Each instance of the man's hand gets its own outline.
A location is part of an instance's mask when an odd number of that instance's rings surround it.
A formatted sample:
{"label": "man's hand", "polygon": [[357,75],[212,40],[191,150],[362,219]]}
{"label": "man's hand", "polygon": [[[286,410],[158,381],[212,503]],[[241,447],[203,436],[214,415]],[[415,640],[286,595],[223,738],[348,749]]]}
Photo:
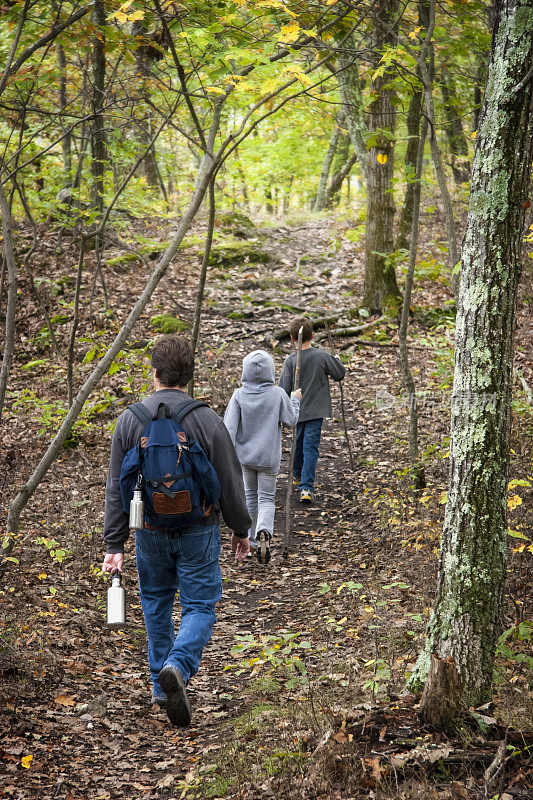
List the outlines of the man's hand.
{"label": "man's hand", "polygon": [[113,554],[108,553],[105,557],[102,566],[102,570],[105,572],[113,572],[116,570],[122,571],[122,568],[124,557],[123,553],[119,553]]}
{"label": "man's hand", "polygon": [[250,545],[248,537],[244,538],[240,538],[233,534],[232,533],[231,544],[231,548],[235,555],[235,560],[244,560],[250,551]]}
{"label": "man's hand", "polygon": [[301,402],[302,398],[302,392],[300,388],[296,389],[298,390],[295,390],[291,393],[291,397],[297,397]]}

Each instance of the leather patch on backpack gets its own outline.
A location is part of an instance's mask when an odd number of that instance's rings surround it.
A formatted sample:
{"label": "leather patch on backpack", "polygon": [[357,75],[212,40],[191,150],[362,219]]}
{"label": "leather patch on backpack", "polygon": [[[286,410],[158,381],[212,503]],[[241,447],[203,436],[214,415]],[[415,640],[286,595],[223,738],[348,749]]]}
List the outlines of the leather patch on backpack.
{"label": "leather patch on backpack", "polygon": [[187,442],[187,434],[184,432],[177,432],[177,436],[179,441],[182,443],[186,444]]}
{"label": "leather patch on backpack", "polygon": [[147,446],[148,440],[149,437],[145,436],[141,436],[140,439],[140,447],[144,449]]}
{"label": "leather patch on backpack", "polygon": [[174,515],[183,514],[191,512],[192,508],[190,493],[183,489],[182,491],[176,492],[173,498],[168,497],[167,495],[161,492],[154,492],[153,497],[153,501],[154,509],[157,514],[168,515]]}

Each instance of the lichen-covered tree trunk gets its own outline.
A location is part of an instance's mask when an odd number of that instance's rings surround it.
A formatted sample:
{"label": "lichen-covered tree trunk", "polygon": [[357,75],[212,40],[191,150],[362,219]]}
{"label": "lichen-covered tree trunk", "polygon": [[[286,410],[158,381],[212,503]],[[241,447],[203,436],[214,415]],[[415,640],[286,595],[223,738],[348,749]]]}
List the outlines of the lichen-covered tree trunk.
{"label": "lichen-covered tree trunk", "polygon": [[[373,311],[386,310],[396,312],[401,296],[397,283],[394,267],[387,256],[394,251],[393,227],[395,208],[392,190],[394,169],[394,138],[396,117],[390,71],[385,69],[382,74],[375,75],[370,88],[372,100],[368,108],[369,149],[366,164],[366,190],[367,194],[364,291],[362,305]],[[399,16],[399,0],[377,0],[374,10],[375,20],[373,29],[375,69],[380,62],[383,45],[396,45]]]}
{"label": "lichen-covered tree trunk", "polygon": [[449,482],[436,599],[424,647],[409,685],[416,689],[426,680],[431,656],[452,657],[463,685],[463,699],[468,705],[483,702],[490,696],[495,650],[501,627],[506,555],[506,497],[509,451],[513,347],[516,299],[521,266],[520,259],[524,220],[524,209],[530,177],[532,156],[533,85],[528,71],[533,61],[533,0],[497,0],[491,60],[475,151],[467,227],[463,243],[460,290],[456,328],[456,353],[452,411]]}

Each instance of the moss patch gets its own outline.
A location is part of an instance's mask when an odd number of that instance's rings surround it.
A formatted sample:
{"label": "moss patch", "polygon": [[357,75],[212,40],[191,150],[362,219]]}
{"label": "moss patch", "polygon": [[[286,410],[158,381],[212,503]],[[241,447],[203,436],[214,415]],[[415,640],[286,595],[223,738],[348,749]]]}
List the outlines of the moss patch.
{"label": "moss patch", "polygon": [[152,326],[156,332],[166,334],[180,333],[191,328],[190,323],[167,313],[162,314],[153,316],[150,321]]}

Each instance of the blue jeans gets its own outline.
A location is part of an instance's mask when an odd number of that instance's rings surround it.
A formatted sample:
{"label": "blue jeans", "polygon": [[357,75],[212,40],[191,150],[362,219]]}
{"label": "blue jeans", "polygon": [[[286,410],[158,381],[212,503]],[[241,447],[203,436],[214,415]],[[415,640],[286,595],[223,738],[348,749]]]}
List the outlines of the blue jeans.
{"label": "blue jeans", "polygon": [[319,448],[323,419],[319,418],[298,423],[295,454],[293,472],[294,478],[300,480],[299,490],[307,490],[312,491],[314,486],[316,467],[319,455]]}
{"label": "blue jeans", "polygon": [[[136,531],[136,554],[141,602],[148,638],[148,657],[154,695],[165,696],[158,681],[159,673],[165,664],[179,669],[185,684],[199,669],[203,649],[212,636],[213,626],[216,621],[215,608],[222,595],[222,583],[219,559],[221,546],[219,525],[199,523],[172,534],[161,531],[150,531],[145,529]],[[175,596],[178,589],[181,608],[181,623],[176,637],[172,617]]]}

